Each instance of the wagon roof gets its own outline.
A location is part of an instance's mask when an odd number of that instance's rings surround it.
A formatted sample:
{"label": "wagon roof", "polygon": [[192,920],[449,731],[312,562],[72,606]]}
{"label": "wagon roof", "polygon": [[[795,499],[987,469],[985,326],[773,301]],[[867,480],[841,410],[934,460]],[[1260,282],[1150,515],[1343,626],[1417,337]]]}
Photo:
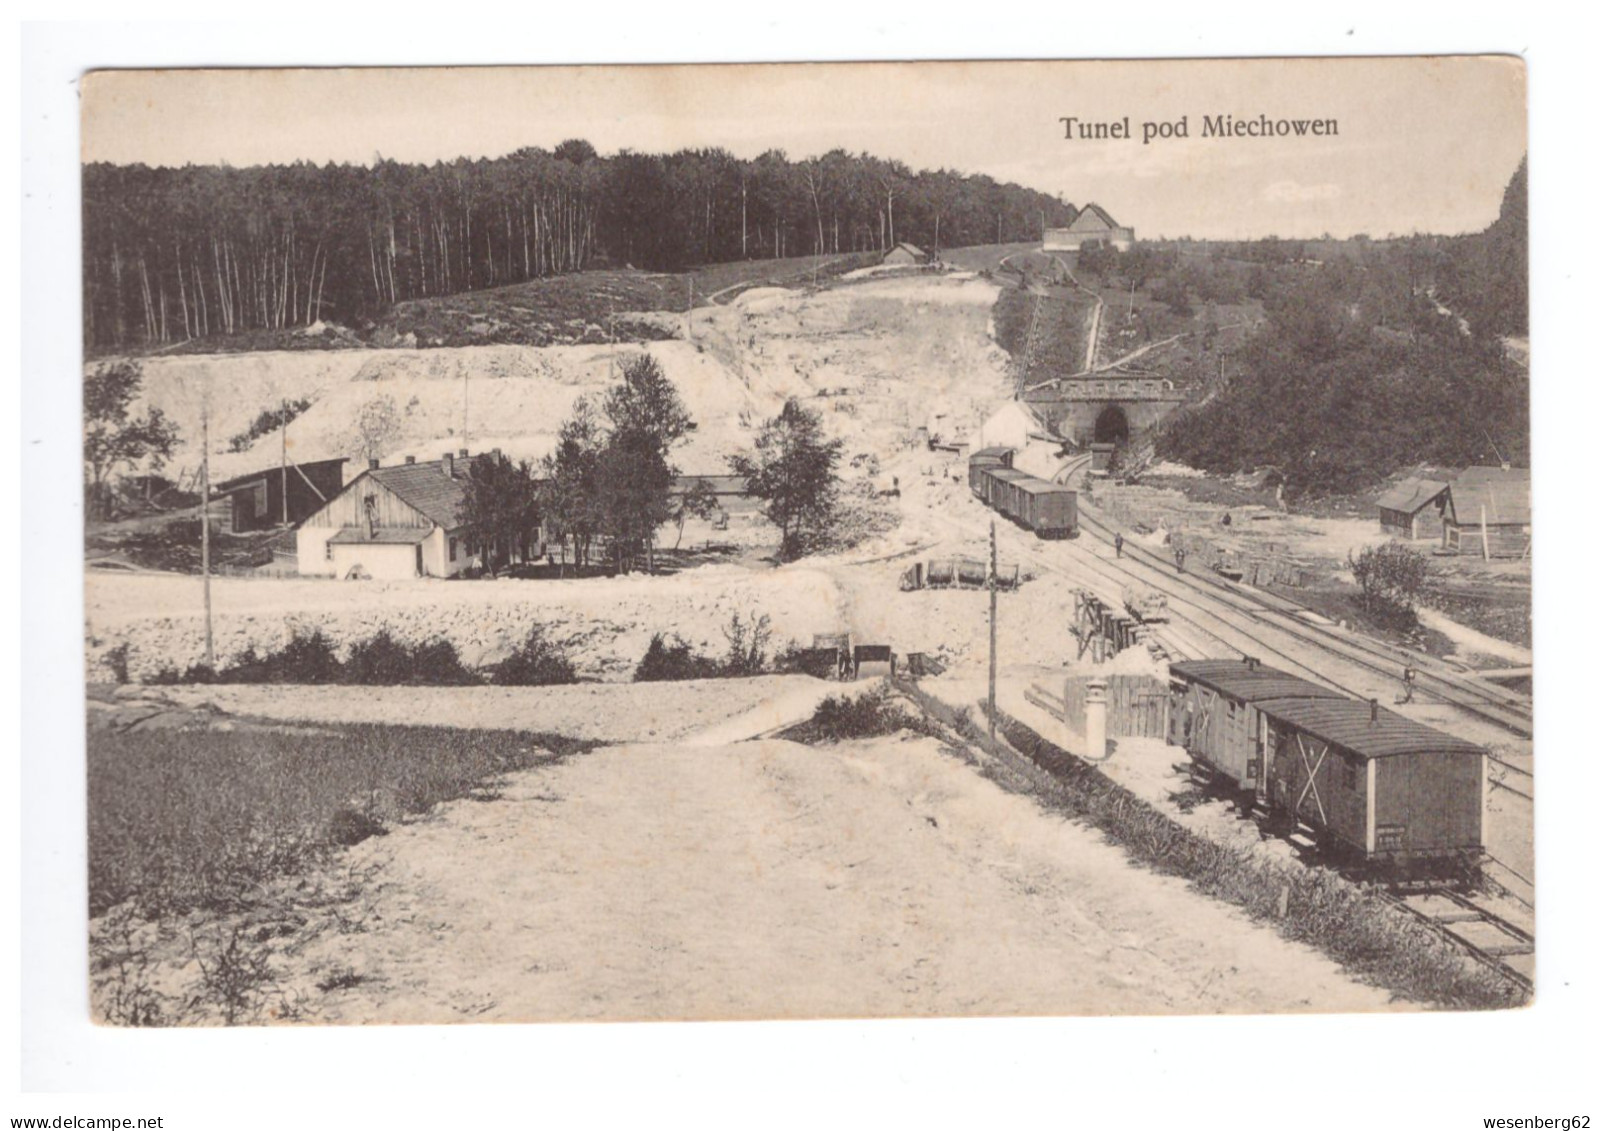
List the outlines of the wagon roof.
{"label": "wagon roof", "polygon": [[1479,754],[1484,752],[1481,746],[1414,721],[1381,707],[1374,720],[1370,705],[1361,701],[1295,698],[1278,700],[1261,705],[1262,713],[1315,737],[1338,746],[1362,758],[1371,759],[1421,752]]}
{"label": "wagon roof", "polygon": [[1001,467],[989,471],[992,477],[1006,481],[1015,482],[1019,480],[1033,478],[1026,473],[1018,469]]}
{"label": "wagon roof", "polygon": [[1007,446],[989,446],[974,452],[971,458],[986,457],[1003,457],[1012,453],[1014,449]]}
{"label": "wagon roof", "polygon": [[1253,667],[1242,660],[1214,660],[1181,661],[1170,666],[1170,676],[1198,683],[1242,701],[1252,702],[1293,697],[1305,699],[1342,699],[1344,694],[1274,668],[1258,665]]}
{"label": "wagon roof", "polygon": [[1016,482],[1016,486],[1021,490],[1031,494],[1063,493],[1072,494],[1076,493],[1073,488],[1029,476],[1025,479]]}

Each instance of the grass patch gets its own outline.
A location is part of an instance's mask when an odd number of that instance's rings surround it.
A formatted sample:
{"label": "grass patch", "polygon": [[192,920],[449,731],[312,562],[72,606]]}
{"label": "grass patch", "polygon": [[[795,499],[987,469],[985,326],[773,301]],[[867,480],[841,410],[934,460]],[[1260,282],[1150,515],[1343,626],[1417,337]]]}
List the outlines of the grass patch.
{"label": "grass patch", "polygon": [[232,910],[247,906],[262,885],[322,863],[336,849],[378,833],[397,820],[470,793],[502,773],[551,762],[596,744],[544,734],[353,724],[314,732],[248,727],[235,730],[91,731],[88,736],[89,872],[91,916],[129,901],[148,918],[202,909]]}
{"label": "grass patch", "polygon": [[1469,960],[1421,924],[1386,902],[1376,890],[1350,882],[1326,869],[1288,867],[1260,859],[1241,848],[1224,846],[1195,834],[1067,752],[1046,741],[1004,712],[997,711],[997,724],[1008,743],[1048,772],[1056,787],[1045,794],[1051,806],[1100,830],[1110,842],[1122,846],[1134,860],[1157,872],[1185,878],[1200,892],[1239,907],[1256,920],[1271,922],[1282,936],[1314,946],[1354,973],[1407,999],[1458,1009],[1510,1008],[1525,1004],[1528,998],[1516,984]]}

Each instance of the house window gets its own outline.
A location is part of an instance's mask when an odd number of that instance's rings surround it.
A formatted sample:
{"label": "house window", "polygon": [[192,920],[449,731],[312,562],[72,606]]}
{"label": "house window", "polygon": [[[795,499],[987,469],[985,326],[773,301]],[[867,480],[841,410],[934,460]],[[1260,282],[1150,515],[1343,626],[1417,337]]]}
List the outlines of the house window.
{"label": "house window", "polygon": [[332,541],[329,540],[324,543],[324,553],[326,561],[332,561],[334,557],[334,549]]}
{"label": "house window", "polygon": [[456,561],[458,554],[458,540],[452,537],[449,541],[449,556],[451,561]]}

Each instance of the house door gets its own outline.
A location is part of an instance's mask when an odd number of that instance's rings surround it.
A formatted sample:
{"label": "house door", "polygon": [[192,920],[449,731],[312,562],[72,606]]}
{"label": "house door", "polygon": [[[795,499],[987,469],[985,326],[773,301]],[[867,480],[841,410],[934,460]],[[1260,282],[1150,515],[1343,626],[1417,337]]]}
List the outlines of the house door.
{"label": "house door", "polygon": [[415,546],[415,565],[416,575],[419,577],[425,576],[424,563],[423,547],[420,543]]}

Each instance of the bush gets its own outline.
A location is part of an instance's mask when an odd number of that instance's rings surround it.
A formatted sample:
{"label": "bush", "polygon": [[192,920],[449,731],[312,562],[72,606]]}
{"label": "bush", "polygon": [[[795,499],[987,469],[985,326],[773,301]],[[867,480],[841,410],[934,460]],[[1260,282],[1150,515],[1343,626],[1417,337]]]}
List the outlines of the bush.
{"label": "bush", "polygon": [[722,673],[716,660],[694,654],[690,645],[675,634],[669,638],[658,632],[653,636],[645,655],[636,669],[634,682],[678,681],[716,677]]}
{"label": "bush", "polygon": [[871,738],[906,730],[937,737],[939,732],[936,726],[921,716],[908,711],[887,691],[881,688],[856,696],[829,696],[822,700],[810,720],[786,731],[784,736],[796,741],[815,743]]}
{"label": "bush", "polygon": [[408,683],[413,670],[411,651],[404,644],[394,639],[387,629],[378,632],[374,637],[353,646],[345,663],[343,682],[366,685],[388,685]]}
{"label": "bush", "polygon": [[1405,629],[1417,626],[1416,604],[1428,577],[1429,561],[1425,555],[1396,541],[1377,547],[1368,546],[1354,557],[1348,550],[1348,560],[1351,571],[1362,592],[1362,603],[1365,610],[1388,626]]}
{"label": "bush", "polygon": [[770,618],[764,614],[758,616],[753,613],[747,622],[736,611],[722,633],[728,643],[728,650],[720,673],[727,676],[753,676],[761,674],[766,664],[766,649],[771,637]]}
{"label": "bush", "polygon": [[545,638],[542,627],[536,626],[530,630],[523,644],[495,669],[491,677],[491,682],[498,685],[515,686],[536,686],[570,684],[579,682],[574,666],[564,653],[553,643]]}

